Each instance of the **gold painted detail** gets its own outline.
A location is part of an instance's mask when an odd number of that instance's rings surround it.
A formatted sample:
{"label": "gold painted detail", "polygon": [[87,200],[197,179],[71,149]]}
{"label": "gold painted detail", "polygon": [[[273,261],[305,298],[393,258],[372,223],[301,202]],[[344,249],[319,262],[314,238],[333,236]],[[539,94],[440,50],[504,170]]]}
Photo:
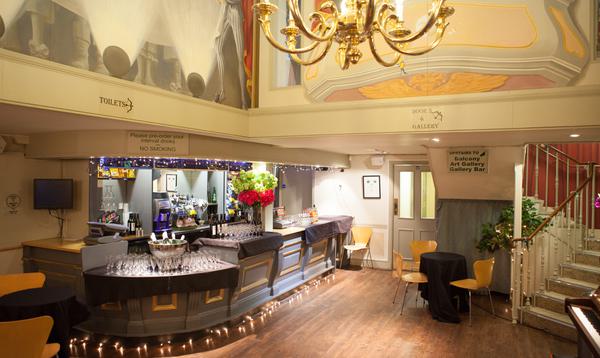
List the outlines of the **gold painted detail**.
{"label": "gold painted detail", "polygon": [[118,302],[110,302],[100,305],[100,309],[104,311],[121,311],[122,309],[122,307],[120,301],[116,301]]}
{"label": "gold painted detail", "polygon": [[438,95],[445,95],[491,91],[504,85],[510,76],[503,75],[495,75],[461,72],[451,74],[443,73],[424,73],[413,75],[407,80],[403,78],[398,78],[381,82],[370,86],[365,86],[358,89],[361,94],[370,99],[396,98]]}
{"label": "gold painted detail", "polygon": [[562,44],[565,51],[580,58],[584,58],[586,55],[586,51],[585,47],[580,38],[576,32],[570,24],[564,13],[555,7],[551,6],[550,5],[549,10],[553,16],[557,23],[559,28],[562,35]]}
{"label": "gold painted detail", "polygon": [[[269,258],[246,267],[243,267],[241,273],[241,293],[250,290],[259,286],[266,283],[268,284],[270,275],[271,274],[273,258]],[[264,277],[256,281],[246,285],[246,272],[261,266],[266,266],[267,268],[266,273]]]}
{"label": "gold painted detail", "polygon": [[170,303],[164,304],[159,304],[158,300],[158,296],[152,296],[152,312],[164,311],[175,310],[177,309],[177,295],[178,294],[175,293],[171,294],[171,298]]}
{"label": "gold painted detail", "polygon": [[[205,298],[205,304],[208,304],[218,302],[223,300],[225,296],[225,290],[223,289],[218,289],[220,290],[212,290],[206,291]],[[214,292],[216,291],[216,295],[212,295],[213,291]]]}
{"label": "gold painted detail", "polygon": [[[327,244],[329,240],[323,240],[318,243],[312,245],[311,256],[309,263],[310,264],[321,259],[325,257],[327,249]],[[314,255],[315,251],[317,251],[317,255]]]}
{"label": "gold painted detail", "polygon": [[[294,264],[287,268],[281,271],[279,275],[280,277],[297,270],[301,267],[302,254],[301,253],[298,257],[298,261]],[[302,252],[302,248],[297,248],[299,249],[291,250],[283,254],[283,258],[293,255],[297,253]]]}

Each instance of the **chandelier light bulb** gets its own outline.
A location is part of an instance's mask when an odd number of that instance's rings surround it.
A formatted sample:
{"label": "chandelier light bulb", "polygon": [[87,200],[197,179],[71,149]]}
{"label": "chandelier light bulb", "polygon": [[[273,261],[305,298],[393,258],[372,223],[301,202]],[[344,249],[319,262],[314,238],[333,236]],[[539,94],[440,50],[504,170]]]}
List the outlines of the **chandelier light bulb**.
{"label": "chandelier light bulb", "polygon": [[404,21],[404,0],[395,0],[396,15],[397,15],[399,21]]}
{"label": "chandelier light bulb", "polygon": [[348,11],[347,6],[347,0],[341,0],[340,5],[340,11],[342,15],[346,15]]}

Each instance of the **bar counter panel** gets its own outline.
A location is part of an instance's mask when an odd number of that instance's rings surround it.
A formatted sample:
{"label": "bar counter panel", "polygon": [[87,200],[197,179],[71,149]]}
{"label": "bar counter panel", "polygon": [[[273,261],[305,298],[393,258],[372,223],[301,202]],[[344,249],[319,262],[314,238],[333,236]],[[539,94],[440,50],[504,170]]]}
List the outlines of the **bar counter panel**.
{"label": "bar counter panel", "polygon": [[[336,239],[331,235],[306,243],[305,228],[293,227],[272,231],[281,235],[281,244],[268,250],[252,256],[239,255],[239,248],[204,245],[199,249],[237,266],[237,283],[236,287],[210,288],[187,292],[154,292],[150,296],[125,298],[91,307],[91,319],[78,326],[86,331],[125,337],[144,337],[195,331],[233,320],[318,276],[335,269]],[[75,288],[81,301],[84,297],[80,250],[85,244],[50,239],[33,241],[24,243],[24,268],[26,272],[39,271],[46,273],[49,281],[57,283],[67,283]]]}

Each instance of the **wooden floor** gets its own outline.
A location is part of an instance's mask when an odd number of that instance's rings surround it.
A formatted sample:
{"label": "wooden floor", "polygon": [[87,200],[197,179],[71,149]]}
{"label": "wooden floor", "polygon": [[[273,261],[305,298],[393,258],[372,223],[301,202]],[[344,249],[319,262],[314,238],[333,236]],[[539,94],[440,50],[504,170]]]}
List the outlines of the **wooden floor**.
{"label": "wooden floor", "polygon": [[[307,295],[291,304],[284,304],[263,324],[258,320],[254,328],[246,332],[246,337],[240,334],[238,339],[222,347],[205,352],[188,355],[186,357],[372,357],[548,357],[552,353],[574,357],[576,352],[575,344],[528,327],[512,324],[508,321],[491,315],[478,307],[473,308],[473,326],[468,326],[468,316],[459,324],[441,323],[433,320],[420,300],[419,307],[415,308],[415,286],[411,287],[408,293],[404,314],[400,316],[400,303],[392,304],[392,299],[397,282],[388,271],[366,269],[362,271],[348,271],[338,270],[334,280],[316,287]],[[495,307],[507,313],[507,307],[502,307],[502,299],[498,299]],[[481,307],[489,310],[485,300],[481,300]]]}

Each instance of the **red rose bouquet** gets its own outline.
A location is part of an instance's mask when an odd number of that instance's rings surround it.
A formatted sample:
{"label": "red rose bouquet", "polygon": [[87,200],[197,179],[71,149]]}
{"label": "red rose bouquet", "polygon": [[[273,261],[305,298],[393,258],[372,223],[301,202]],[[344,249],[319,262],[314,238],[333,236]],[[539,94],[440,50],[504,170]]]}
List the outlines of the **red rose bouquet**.
{"label": "red rose bouquet", "polygon": [[260,203],[262,207],[265,207],[269,205],[274,202],[274,193],[272,189],[269,189],[264,191],[259,194],[260,198]]}
{"label": "red rose bouquet", "polygon": [[247,190],[240,192],[238,195],[238,200],[246,205],[251,206],[255,204],[259,201],[260,197],[259,193],[255,190]]}

